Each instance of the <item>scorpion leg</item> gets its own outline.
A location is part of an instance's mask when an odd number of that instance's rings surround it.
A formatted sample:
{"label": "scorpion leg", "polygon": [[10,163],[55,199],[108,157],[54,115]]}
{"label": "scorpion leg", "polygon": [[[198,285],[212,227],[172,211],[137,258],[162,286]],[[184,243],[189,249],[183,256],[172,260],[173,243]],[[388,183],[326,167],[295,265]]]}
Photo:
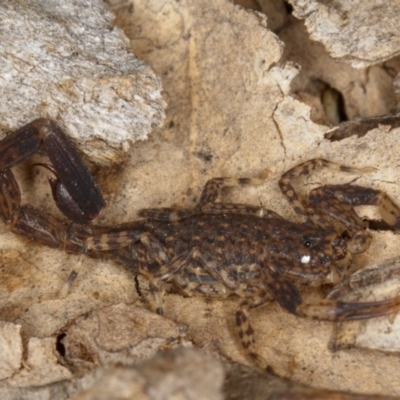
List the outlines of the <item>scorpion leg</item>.
{"label": "scorpion leg", "polygon": [[323,159],[313,159],[300,164],[289,170],[282,175],[279,181],[279,185],[282,193],[287,199],[297,214],[304,216],[313,221],[317,226],[326,227],[329,225],[325,218],[315,213],[314,209],[312,207],[306,206],[301,202],[292,184],[292,180],[293,180],[301,176],[309,175],[311,171],[318,169],[327,168],[334,170],[353,173],[365,173],[374,171],[375,169],[370,167],[362,168],[357,168],[345,166]]}
{"label": "scorpion leg", "polygon": [[272,264],[265,276],[265,283],[275,300],[285,309],[291,313],[298,316],[319,320],[328,321],[340,321],[366,319],[392,314],[400,311],[400,295],[391,299],[372,302],[345,302],[334,300],[324,299],[318,302],[307,304],[303,302],[300,292],[292,282],[281,274],[273,269]]}
{"label": "scorpion leg", "polygon": [[241,342],[242,346],[246,353],[261,369],[265,369],[268,365],[267,363],[257,352],[255,344],[254,331],[249,319],[249,310],[257,308],[262,306],[267,303],[269,297],[265,294],[253,297],[250,302],[250,300],[246,300],[241,303],[240,308],[236,311],[235,316],[236,325],[237,329]]}
{"label": "scorpion leg", "polygon": [[[225,296],[229,294],[229,290],[233,292],[238,288],[239,283],[236,278],[225,270],[217,267],[214,260],[196,246],[189,251],[175,258],[167,265],[161,266],[160,271],[152,276],[157,280],[169,281],[172,278],[176,277],[179,270],[184,270],[188,273],[188,269],[192,266],[194,261],[198,262],[206,272],[214,278],[216,282],[209,286],[203,282],[200,273],[198,282],[194,281],[193,277],[185,281],[181,281],[179,285],[183,290],[187,289],[189,293],[198,292],[202,294],[205,290],[208,295]],[[248,356],[256,362],[260,367],[264,368],[268,365],[265,360],[257,354],[255,347],[254,331],[248,317],[249,310],[264,305],[268,300],[268,294],[264,293],[261,295],[255,296],[250,300],[243,301],[235,315],[236,324],[242,345]],[[282,286],[289,287],[286,282],[278,288],[276,286],[276,282],[274,282],[275,288],[282,289]],[[285,306],[288,307],[286,301]]]}
{"label": "scorpion leg", "polygon": [[181,270],[183,270],[194,262],[198,262],[206,272],[214,278],[218,282],[223,284],[227,288],[232,291],[237,289],[239,281],[225,269],[220,267],[214,259],[206,253],[201,251],[200,247],[196,246],[190,250],[176,257],[166,264],[160,266],[159,271],[153,277],[159,280],[168,281]]}
{"label": "scorpion leg", "polygon": [[[363,224],[362,220],[355,214],[352,220],[348,220],[343,214],[342,210],[336,210],[334,206],[329,210],[329,202],[333,199],[341,204],[351,206],[370,205],[377,206],[382,219],[387,223],[396,229],[400,229],[400,208],[385,192],[365,187],[354,185],[326,185],[314,189],[310,192],[309,199],[314,208],[321,208],[345,225],[349,229],[352,225],[359,226]],[[346,211],[349,209],[346,206]]]}
{"label": "scorpion leg", "polygon": [[[89,236],[86,240],[85,246],[88,251],[105,251],[116,250],[130,245],[137,242],[142,243],[151,259],[155,261],[162,269],[166,266],[170,265],[170,261],[163,246],[157,238],[148,233],[137,230],[125,230],[127,231],[108,232],[95,236]],[[149,289],[154,299],[156,306],[156,310],[158,314],[163,315],[162,300],[162,293],[155,277],[155,274],[146,267],[147,263],[146,260],[141,260],[139,255],[139,272],[148,278],[149,282]]]}
{"label": "scorpion leg", "polygon": [[223,188],[248,185],[256,186],[261,184],[265,179],[257,178],[236,178],[222,177],[210,179],[206,184],[203,190],[199,201],[196,207],[191,210],[178,210],[170,208],[165,208],[145,209],[139,210],[138,214],[140,217],[170,222],[183,219],[200,212],[206,214],[236,214],[255,215],[264,218],[282,218],[279,214],[263,207],[244,204],[228,203],[217,203],[216,200],[220,194]]}
{"label": "scorpion leg", "polygon": [[218,178],[213,178],[207,181],[203,189],[200,199],[196,208],[200,210],[202,209],[202,207],[210,203],[214,203],[220,194],[223,188],[227,187],[231,187],[248,185],[257,186],[262,184],[265,179],[259,178],[241,178],[223,177]]}
{"label": "scorpion leg", "polygon": [[198,204],[196,209],[206,214],[236,214],[255,215],[262,218],[282,218],[280,215],[273,211],[267,209],[261,206],[256,206],[244,204],[230,203],[217,203],[216,200],[221,193],[222,189],[227,187],[246,186],[244,185],[259,186],[264,182],[265,178],[260,177],[258,178],[243,178],[222,177],[211,179],[207,182],[203,190]]}
{"label": "scorpion leg", "polygon": [[392,314],[400,311],[400,295],[391,299],[373,302],[344,302],[326,299],[320,301],[313,304],[301,304],[297,309],[297,315],[304,317],[320,320],[329,321],[344,321],[366,319]]}

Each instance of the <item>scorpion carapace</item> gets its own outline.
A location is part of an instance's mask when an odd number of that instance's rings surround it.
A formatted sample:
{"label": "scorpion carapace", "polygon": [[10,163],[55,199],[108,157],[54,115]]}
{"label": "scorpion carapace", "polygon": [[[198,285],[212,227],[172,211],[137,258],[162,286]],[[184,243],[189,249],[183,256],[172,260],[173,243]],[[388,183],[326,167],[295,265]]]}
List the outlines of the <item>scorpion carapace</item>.
{"label": "scorpion carapace", "polygon": [[[329,168],[352,173],[369,172],[371,168],[360,169],[344,166],[322,159],[315,159],[301,163],[283,174],[279,181],[280,189],[297,213],[305,219],[303,223],[290,222],[273,211],[258,206],[216,202],[222,187],[262,183],[259,179],[213,178],[206,183],[198,204],[191,210],[163,209],[145,209],[138,212],[141,220],[111,227],[87,225],[100,211],[104,202],[95,182],[74,147],[54,122],[40,118],[20,129],[0,142],[0,214],[12,231],[46,245],[61,248],[74,253],[84,253],[96,257],[99,253],[127,266],[148,279],[158,312],[162,314],[162,295],[166,284],[172,285],[188,295],[199,295],[222,298],[233,294],[243,299],[236,313],[236,322],[243,347],[258,362],[265,364],[257,355],[253,331],[248,318],[249,310],[263,305],[270,299],[276,299],[282,307],[295,315],[323,320],[340,321],[374,317],[396,312],[400,309],[400,296],[389,300],[364,303],[346,303],[333,300],[323,300],[315,304],[304,304],[299,288],[303,285],[335,284],[344,278],[353,253],[363,252],[369,247],[372,237],[353,207],[359,205],[376,205],[383,219],[395,229],[400,228],[400,208],[384,193],[378,190],[352,185],[325,185],[312,190],[307,200],[300,200],[292,184],[293,180],[318,168]],[[61,186],[60,194],[53,188],[60,210],[69,217],[72,208],[77,207],[83,214],[72,212],[74,224],[27,205],[22,205],[19,187],[10,169],[38,149],[42,140],[49,155],[57,180],[52,186]],[[84,178],[79,177],[84,169]]]}

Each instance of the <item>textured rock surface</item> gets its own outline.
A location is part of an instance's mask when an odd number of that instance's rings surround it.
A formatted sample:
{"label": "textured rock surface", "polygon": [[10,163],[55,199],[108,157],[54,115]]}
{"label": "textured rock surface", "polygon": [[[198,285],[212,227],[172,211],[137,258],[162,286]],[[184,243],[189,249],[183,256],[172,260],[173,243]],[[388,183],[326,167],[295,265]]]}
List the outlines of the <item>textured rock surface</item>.
{"label": "textured rock surface", "polygon": [[291,84],[292,93],[296,95],[299,99],[312,107],[312,120],[323,125],[330,124],[323,109],[323,98],[328,89],[332,88],[339,92],[343,99],[343,112],[348,120],[386,114],[397,105],[397,100],[393,86],[393,77],[398,69],[397,65],[377,65],[363,69],[355,69],[344,59],[333,58],[328,52],[322,43],[311,40],[303,21],[291,17],[289,23],[279,31],[279,37],[285,44],[283,56],[284,60],[295,62],[301,67],[299,74],[294,78]]}
{"label": "textured rock surface", "polygon": [[20,326],[10,323],[0,321],[0,357],[1,361],[0,366],[0,380],[5,379],[11,377],[14,373],[20,369],[22,360],[22,340],[20,334]]}
{"label": "textured rock surface", "polygon": [[73,376],[69,369],[60,364],[58,358],[58,354],[55,350],[56,344],[56,338],[50,338],[42,339],[34,338],[30,338],[26,352],[28,356],[24,362],[23,367],[7,381],[11,386],[18,387],[28,387],[43,386],[57,382],[71,379]]}
{"label": "textured rock surface", "polygon": [[93,378],[89,388],[76,395],[76,400],[123,399],[154,400],[162,399],[203,400],[213,399],[222,400],[222,388],[224,372],[221,364],[215,360],[197,350],[191,349],[178,349],[158,356],[130,368],[126,367],[113,367],[106,369],[100,369]]}
{"label": "textured rock surface", "polygon": [[400,4],[394,1],[386,2],[378,0],[367,1],[355,0],[351,1],[343,0],[324,1],[314,0],[290,0],[296,17],[304,20],[312,39],[323,43],[331,56],[349,62],[353,67],[362,68],[385,61],[400,54],[400,28],[397,22],[400,14]]}
{"label": "textured rock surface", "polygon": [[67,2],[55,0],[40,2],[26,0],[21,2],[7,1],[0,4],[0,28],[2,32],[0,47],[0,93],[2,100],[0,107],[0,125],[5,130],[13,130],[39,116],[53,118],[62,125],[91,159],[104,164],[119,162],[126,156],[126,152],[136,140],[144,139],[155,126],[161,125],[164,115],[160,81],[149,67],[131,53],[125,35],[111,26],[113,17],[101,1],[89,1]]}

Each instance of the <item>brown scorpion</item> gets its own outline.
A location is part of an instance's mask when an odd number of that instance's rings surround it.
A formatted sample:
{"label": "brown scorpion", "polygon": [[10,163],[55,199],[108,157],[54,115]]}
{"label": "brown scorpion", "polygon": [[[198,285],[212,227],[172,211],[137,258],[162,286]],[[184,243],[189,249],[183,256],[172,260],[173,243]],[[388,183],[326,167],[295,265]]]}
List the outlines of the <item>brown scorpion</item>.
{"label": "brown scorpion", "polygon": [[[235,295],[242,299],[236,314],[236,323],[243,348],[254,359],[262,364],[256,349],[253,330],[248,317],[249,310],[263,305],[273,298],[287,311],[296,315],[320,320],[341,321],[376,317],[400,310],[400,296],[389,300],[363,303],[349,303],[332,300],[322,300],[314,304],[304,304],[299,287],[339,283],[345,276],[353,254],[367,251],[371,241],[371,235],[364,222],[354,211],[354,207],[360,205],[377,205],[384,221],[395,229],[400,228],[400,208],[382,191],[354,185],[326,185],[313,189],[306,200],[300,200],[292,184],[294,179],[320,168],[331,168],[346,172],[367,171],[341,165],[322,159],[315,159],[301,163],[283,174],[279,181],[281,191],[297,213],[305,219],[303,223],[291,222],[265,207],[242,204],[216,202],[222,188],[228,186],[258,184],[257,179],[239,178],[213,178],[206,183],[198,203],[193,209],[144,209],[139,211],[140,220],[111,227],[89,224],[100,212],[105,204],[98,186],[76,149],[56,123],[46,119],[37,119],[0,141],[0,215],[13,232],[45,245],[60,248],[72,253],[86,253],[90,256],[106,255],[112,260],[127,266],[148,279],[150,291],[154,297],[158,314],[162,314],[162,294],[167,283],[187,295],[198,295],[219,298]],[[21,204],[21,194],[11,168],[37,151],[42,144],[50,160],[55,177],[49,180],[57,207],[72,223],[28,205]]]}

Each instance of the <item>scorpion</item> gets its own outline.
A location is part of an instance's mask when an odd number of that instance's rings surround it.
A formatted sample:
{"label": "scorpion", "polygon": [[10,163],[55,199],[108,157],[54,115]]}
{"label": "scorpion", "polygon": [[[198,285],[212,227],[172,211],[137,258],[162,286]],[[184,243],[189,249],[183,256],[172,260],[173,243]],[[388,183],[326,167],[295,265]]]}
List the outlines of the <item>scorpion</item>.
{"label": "scorpion", "polygon": [[[311,159],[291,168],[280,177],[278,184],[283,195],[303,219],[303,223],[294,223],[265,207],[216,201],[224,187],[260,184],[260,178],[213,178],[206,183],[196,206],[192,209],[156,208],[143,209],[138,212],[139,220],[110,227],[91,224],[106,204],[95,181],[76,148],[56,123],[40,117],[0,140],[0,216],[13,232],[50,247],[60,248],[70,253],[85,254],[93,257],[106,256],[115,262],[124,265],[147,278],[157,312],[163,315],[162,298],[166,285],[172,286],[187,296],[198,295],[222,299],[234,295],[242,299],[234,317],[243,350],[257,363],[265,366],[265,362],[257,355],[254,331],[249,319],[249,311],[275,299],[284,310],[297,316],[328,321],[343,321],[376,317],[396,312],[400,309],[400,296],[387,300],[371,302],[347,302],[325,299],[309,304],[304,303],[300,290],[300,286],[320,286],[324,284],[337,284],[347,276],[352,255],[366,251],[370,245],[372,237],[363,220],[354,210],[355,205],[376,205],[383,220],[394,229],[400,228],[400,208],[386,193],[371,188],[347,184],[321,186],[312,190],[307,199],[300,199],[293,186],[293,180],[317,169],[326,168],[353,173],[370,171],[371,167],[360,169],[341,165],[324,159]],[[56,176],[48,178],[57,208],[69,221],[26,204],[21,204],[21,192],[11,169],[37,151],[43,145],[52,165],[43,164]]]}

